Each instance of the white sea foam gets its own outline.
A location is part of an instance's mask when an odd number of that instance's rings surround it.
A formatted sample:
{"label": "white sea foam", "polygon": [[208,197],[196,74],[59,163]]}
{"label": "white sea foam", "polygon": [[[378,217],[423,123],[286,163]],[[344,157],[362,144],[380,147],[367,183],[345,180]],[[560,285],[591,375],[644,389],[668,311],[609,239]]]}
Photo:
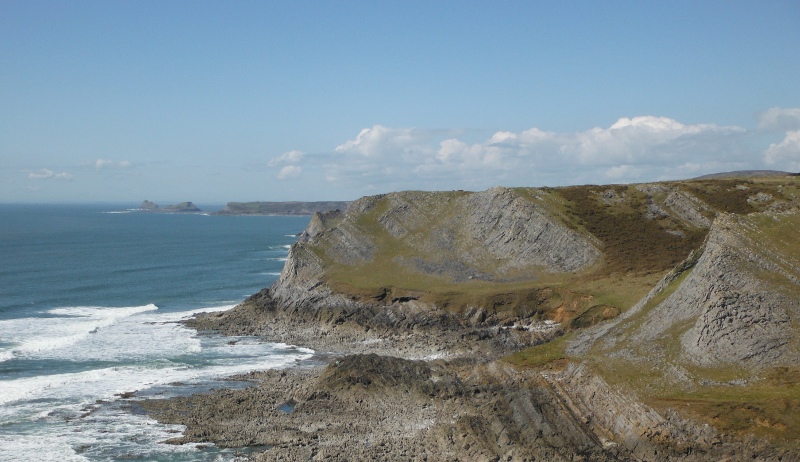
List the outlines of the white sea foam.
{"label": "white sea foam", "polygon": [[[93,341],[95,334],[116,324],[124,319],[140,313],[158,310],[154,304],[144,306],[115,308],[105,307],[68,307],[52,309],[46,312],[54,317],[22,318],[0,321],[0,335],[8,344],[0,350],[0,362],[7,361],[16,357],[31,358],[55,356],[72,346],[82,342]],[[74,353],[70,350],[70,356]]]}
{"label": "white sea foam", "polygon": [[117,407],[108,407],[102,408],[98,406],[95,413],[81,418],[64,421],[59,417],[51,417],[52,425],[32,425],[15,434],[4,435],[3,442],[0,446],[0,460],[5,461],[31,460],[34,454],[37,461],[49,462],[101,460],[115,460],[119,454],[139,460],[155,460],[168,453],[197,453],[197,460],[206,460],[202,453],[198,453],[196,444],[175,446],[158,444],[183,430],[183,426],[159,424],[146,416],[134,415]]}
{"label": "white sea foam", "polygon": [[[0,405],[13,402],[35,400],[25,414],[33,416],[38,408],[51,409],[53,400],[60,402],[92,402],[96,399],[113,399],[115,394],[176,382],[219,377],[260,369],[279,367],[314,354],[312,350],[262,342],[250,337],[232,339],[224,337],[199,337],[196,332],[176,322],[198,313],[228,310],[235,305],[203,308],[182,312],[158,313],[154,305],[122,309],[75,307],[51,310],[51,314],[72,314],[70,317],[28,319],[17,324],[20,338],[31,333],[30,323],[48,322],[36,332],[39,339],[25,342],[13,352],[28,359],[51,359],[76,362],[104,361],[117,365],[78,372],[58,373],[0,381],[3,391],[0,397]],[[98,327],[98,320],[112,318],[117,321]],[[96,313],[105,311],[113,313],[100,316]],[[202,355],[202,360],[186,359]],[[65,332],[79,332],[60,337]],[[9,410],[0,407],[0,414]],[[95,322],[86,323],[87,317]]]}
{"label": "white sea foam", "polygon": [[292,354],[270,355],[277,348],[263,344],[241,344],[228,345],[226,341],[224,345],[211,345],[209,349],[219,350],[207,352],[213,357],[208,365],[189,365],[166,360],[154,360],[146,365],[109,367],[81,372],[45,375],[1,381],[3,392],[0,398],[0,405],[22,401],[28,401],[12,408],[0,407],[0,417],[10,417],[7,412],[19,415],[21,411],[30,417],[53,411],[53,402],[67,402],[81,405],[91,403],[98,399],[112,400],[118,394],[176,382],[186,382],[194,380],[220,378],[252,370],[279,367],[310,356],[311,352],[304,349],[297,349]]}
{"label": "white sea foam", "polygon": [[113,460],[117,454],[134,455],[141,460],[153,460],[175,451],[193,453],[186,460],[207,460],[208,456],[190,445],[176,446],[156,444],[175,435],[182,427],[160,425],[143,415],[135,415],[124,410],[120,394],[136,391],[137,396],[149,393],[179,393],[181,388],[170,383],[207,384],[212,380],[246,372],[286,366],[311,356],[314,350],[282,344],[264,343],[253,337],[201,336],[177,322],[199,313],[227,310],[236,305],[208,307],[182,312],[161,312],[153,305],[124,308],[78,307],[57,308],[46,312],[50,317],[2,321],[2,338],[11,337],[15,359],[55,361],[62,369],[39,375],[0,381],[0,421],[3,437],[0,446],[0,461],[25,460],[33,454],[45,461]]}

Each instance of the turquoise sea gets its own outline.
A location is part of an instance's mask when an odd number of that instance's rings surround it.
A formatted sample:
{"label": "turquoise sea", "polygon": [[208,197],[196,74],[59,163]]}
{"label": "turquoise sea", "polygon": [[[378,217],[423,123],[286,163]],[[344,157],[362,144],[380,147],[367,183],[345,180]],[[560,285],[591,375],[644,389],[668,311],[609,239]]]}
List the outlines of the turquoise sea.
{"label": "turquoise sea", "polygon": [[[253,338],[232,339],[198,334],[177,322],[197,312],[228,309],[277,279],[292,243],[308,222],[308,217],[247,217],[151,213],[135,210],[136,205],[0,205],[0,461],[38,460],[71,461],[127,460],[154,461],[207,461],[236,459],[235,451],[197,445],[172,446],[160,443],[178,433],[182,427],[160,425],[136,409],[135,400],[151,397],[166,397],[232,385],[220,379],[237,373],[291,365],[310,357],[313,351],[295,346],[263,342]],[[135,391],[133,398],[125,399],[119,395]]]}

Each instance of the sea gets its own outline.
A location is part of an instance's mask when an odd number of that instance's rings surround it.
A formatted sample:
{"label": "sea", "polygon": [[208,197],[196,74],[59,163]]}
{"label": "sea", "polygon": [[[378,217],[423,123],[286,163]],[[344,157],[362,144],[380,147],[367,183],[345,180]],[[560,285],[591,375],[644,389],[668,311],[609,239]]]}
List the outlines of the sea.
{"label": "sea", "polygon": [[135,204],[47,205],[0,205],[0,461],[237,461],[243,450],[220,449],[208,444],[171,445],[162,442],[180,435],[183,426],[158,424],[136,405],[139,400],[183,395],[249,384],[224,380],[231,375],[272,368],[292,367],[310,359],[314,352],[299,345],[287,345],[250,337],[233,338],[197,332],[179,323],[197,313],[228,309],[277,280],[291,245],[310,219],[304,216],[216,216],[208,214],[153,213],[137,210]]}

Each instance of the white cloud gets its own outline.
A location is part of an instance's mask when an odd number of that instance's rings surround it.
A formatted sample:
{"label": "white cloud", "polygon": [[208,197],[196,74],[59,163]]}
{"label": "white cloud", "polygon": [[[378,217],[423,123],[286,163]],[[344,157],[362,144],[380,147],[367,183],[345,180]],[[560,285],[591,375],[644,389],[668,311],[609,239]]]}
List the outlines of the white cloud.
{"label": "white cloud", "polygon": [[296,164],[302,161],[305,156],[305,152],[297,150],[293,150],[284,153],[272,159],[267,162],[267,166],[272,167],[280,165],[292,164]]}
{"label": "white cloud", "polygon": [[553,133],[534,128],[519,133],[497,132],[486,141],[469,145],[459,139],[448,139],[441,142],[435,158],[438,162],[463,169],[482,169],[486,171],[507,171],[521,177],[526,171],[532,173],[547,171],[603,168],[608,170],[610,177],[622,179],[633,178],[646,172],[645,165],[660,166],[679,165],[688,161],[726,157],[735,157],[744,155],[741,148],[732,148],[747,131],[738,127],[722,127],[708,124],[698,125],[684,125],[672,119],[661,117],[637,117],[632,119],[622,118],[608,128],[596,127],[585,131],[573,133]]}
{"label": "white cloud", "polygon": [[608,182],[622,183],[687,178],[720,171],[764,168],[765,160],[787,156],[795,146],[790,139],[770,148],[771,157],[753,143],[754,131],[735,126],[722,126],[714,124],[685,124],[667,117],[640,116],[619,119],[608,127],[596,127],[576,132],[553,132],[534,127],[520,132],[498,131],[481,140],[468,139],[463,132],[388,127],[377,125],[362,129],[355,137],[340,144],[329,154],[304,158],[307,163],[320,168],[321,178],[365,191],[364,185],[377,185],[385,190],[412,189],[474,189],[500,185],[551,185]]}
{"label": "white cloud", "polygon": [[277,180],[283,180],[296,179],[300,177],[302,173],[302,167],[293,165],[288,165],[283,167],[282,167],[280,171],[277,176]]}
{"label": "white cloud", "polygon": [[783,131],[800,130],[800,108],[782,108],[774,107],[764,112],[759,115],[759,123],[758,128],[762,130],[779,132]]}
{"label": "white cloud", "polygon": [[92,162],[81,164],[84,165],[89,165],[93,166],[97,170],[113,168],[111,169],[124,169],[128,168],[132,166],[131,162],[127,160],[117,161],[106,159],[101,159],[96,160]]}
{"label": "white cloud", "polygon": [[779,143],[772,143],[765,152],[764,159],[768,165],[793,171],[800,170],[800,130],[796,130],[787,132],[785,138]]}
{"label": "white cloud", "polygon": [[28,171],[28,179],[46,179],[69,180],[73,178],[73,177],[70,173],[66,172],[55,172],[51,170],[47,169],[42,169],[35,171]]}
{"label": "white cloud", "polygon": [[391,128],[378,125],[362,129],[355,139],[344,142],[335,148],[335,152],[343,154],[354,154],[369,158],[380,158],[388,155],[409,157],[423,154],[431,154],[433,151],[429,143],[432,137],[433,131],[410,128]]}

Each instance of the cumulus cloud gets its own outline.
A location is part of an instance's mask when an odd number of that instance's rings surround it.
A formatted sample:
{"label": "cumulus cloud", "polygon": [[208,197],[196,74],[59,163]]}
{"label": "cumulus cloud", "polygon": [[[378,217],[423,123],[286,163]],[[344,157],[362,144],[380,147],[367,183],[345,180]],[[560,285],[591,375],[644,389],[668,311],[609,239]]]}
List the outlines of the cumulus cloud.
{"label": "cumulus cloud", "polygon": [[288,180],[300,178],[302,171],[302,167],[294,165],[288,165],[283,167],[282,167],[277,176],[277,180]]}
{"label": "cumulus cloud", "polygon": [[800,170],[800,130],[796,130],[787,132],[785,138],[779,143],[772,143],[766,151],[764,157],[765,162],[769,165],[793,171]]}
{"label": "cumulus cloud", "polygon": [[800,130],[800,108],[782,108],[774,107],[764,112],[759,115],[759,123],[758,128],[762,130],[779,132],[784,131]]}
{"label": "cumulus cloud", "polygon": [[28,179],[34,179],[39,180],[46,179],[65,180],[69,180],[73,178],[71,174],[67,172],[55,172],[51,170],[47,169],[42,169],[34,171],[28,171]]}
{"label": "cumulus cloud", "polygon": [[[624,117],[607,126],[572,132],[555,132],[536,127],[520,131],[501,130],[478,137],[477,131],[433,130],[376,125],[360,130],[355,137],[340,143],[330,152],[311,155],[291,151],[273,159],[271,165],[283,167],[278,176],[282,179],[298,178],[302,171],[298,165],[302,161],[305,177],[316,176],[329,182],[366,193],[405,189],[481,189],[496,185],[555,185],[616,182],[622,183],[689,178],[714,172],[773,167],[800,170],[800,130],[788,131],[785,140],[768,145],[756,130],[708,123],[686,124],[670,117],[646,116]],[[797,110],[772,108],[760,117],[760,127],[788,127]]]}
{"label": "cumulus cloud", "polygon": [[268,161],[267,164],[268,167],[272,167],[289,164],[296,164],[302,161],[306,154],[302,151],[297,150],[293,150],[284,153]]}
{"label": "cumulus cloud", "polygon": [[432,154],[433,152],[430,142],[438,133],[437,131],[411,128],[392,128],[378,125],[362,129],[355,139],[344,142],[335,148],[336,153],[351,155],[357,155],[367,158],[377,159],[389,156],[409,159]]}
{"label": "cumulus cloud", "polygon": [[390,181],[400,177],[454,182],[466,181],[481,186],[501,183],[535,184],[553,176],[563,177],[565,181],[645,181],[668,174],[680,176],[682,172],[712,164],[730,167],[743,164],[753,153],[743,147],[742,138],[748,133],[744,128],[709,124],[688,125],[666,117],[643,116],[631,118],[622,118],[607,128],[596,127],[582,132],[562,133],[545,131],[535,127],[521,132],[497,131],[483,141],[469,142],[446,133],[407,128],[392,128],[379,125],[363,129],[356,137],[337,146],[328,165],[327,178],[377,181],[381,178]]}

